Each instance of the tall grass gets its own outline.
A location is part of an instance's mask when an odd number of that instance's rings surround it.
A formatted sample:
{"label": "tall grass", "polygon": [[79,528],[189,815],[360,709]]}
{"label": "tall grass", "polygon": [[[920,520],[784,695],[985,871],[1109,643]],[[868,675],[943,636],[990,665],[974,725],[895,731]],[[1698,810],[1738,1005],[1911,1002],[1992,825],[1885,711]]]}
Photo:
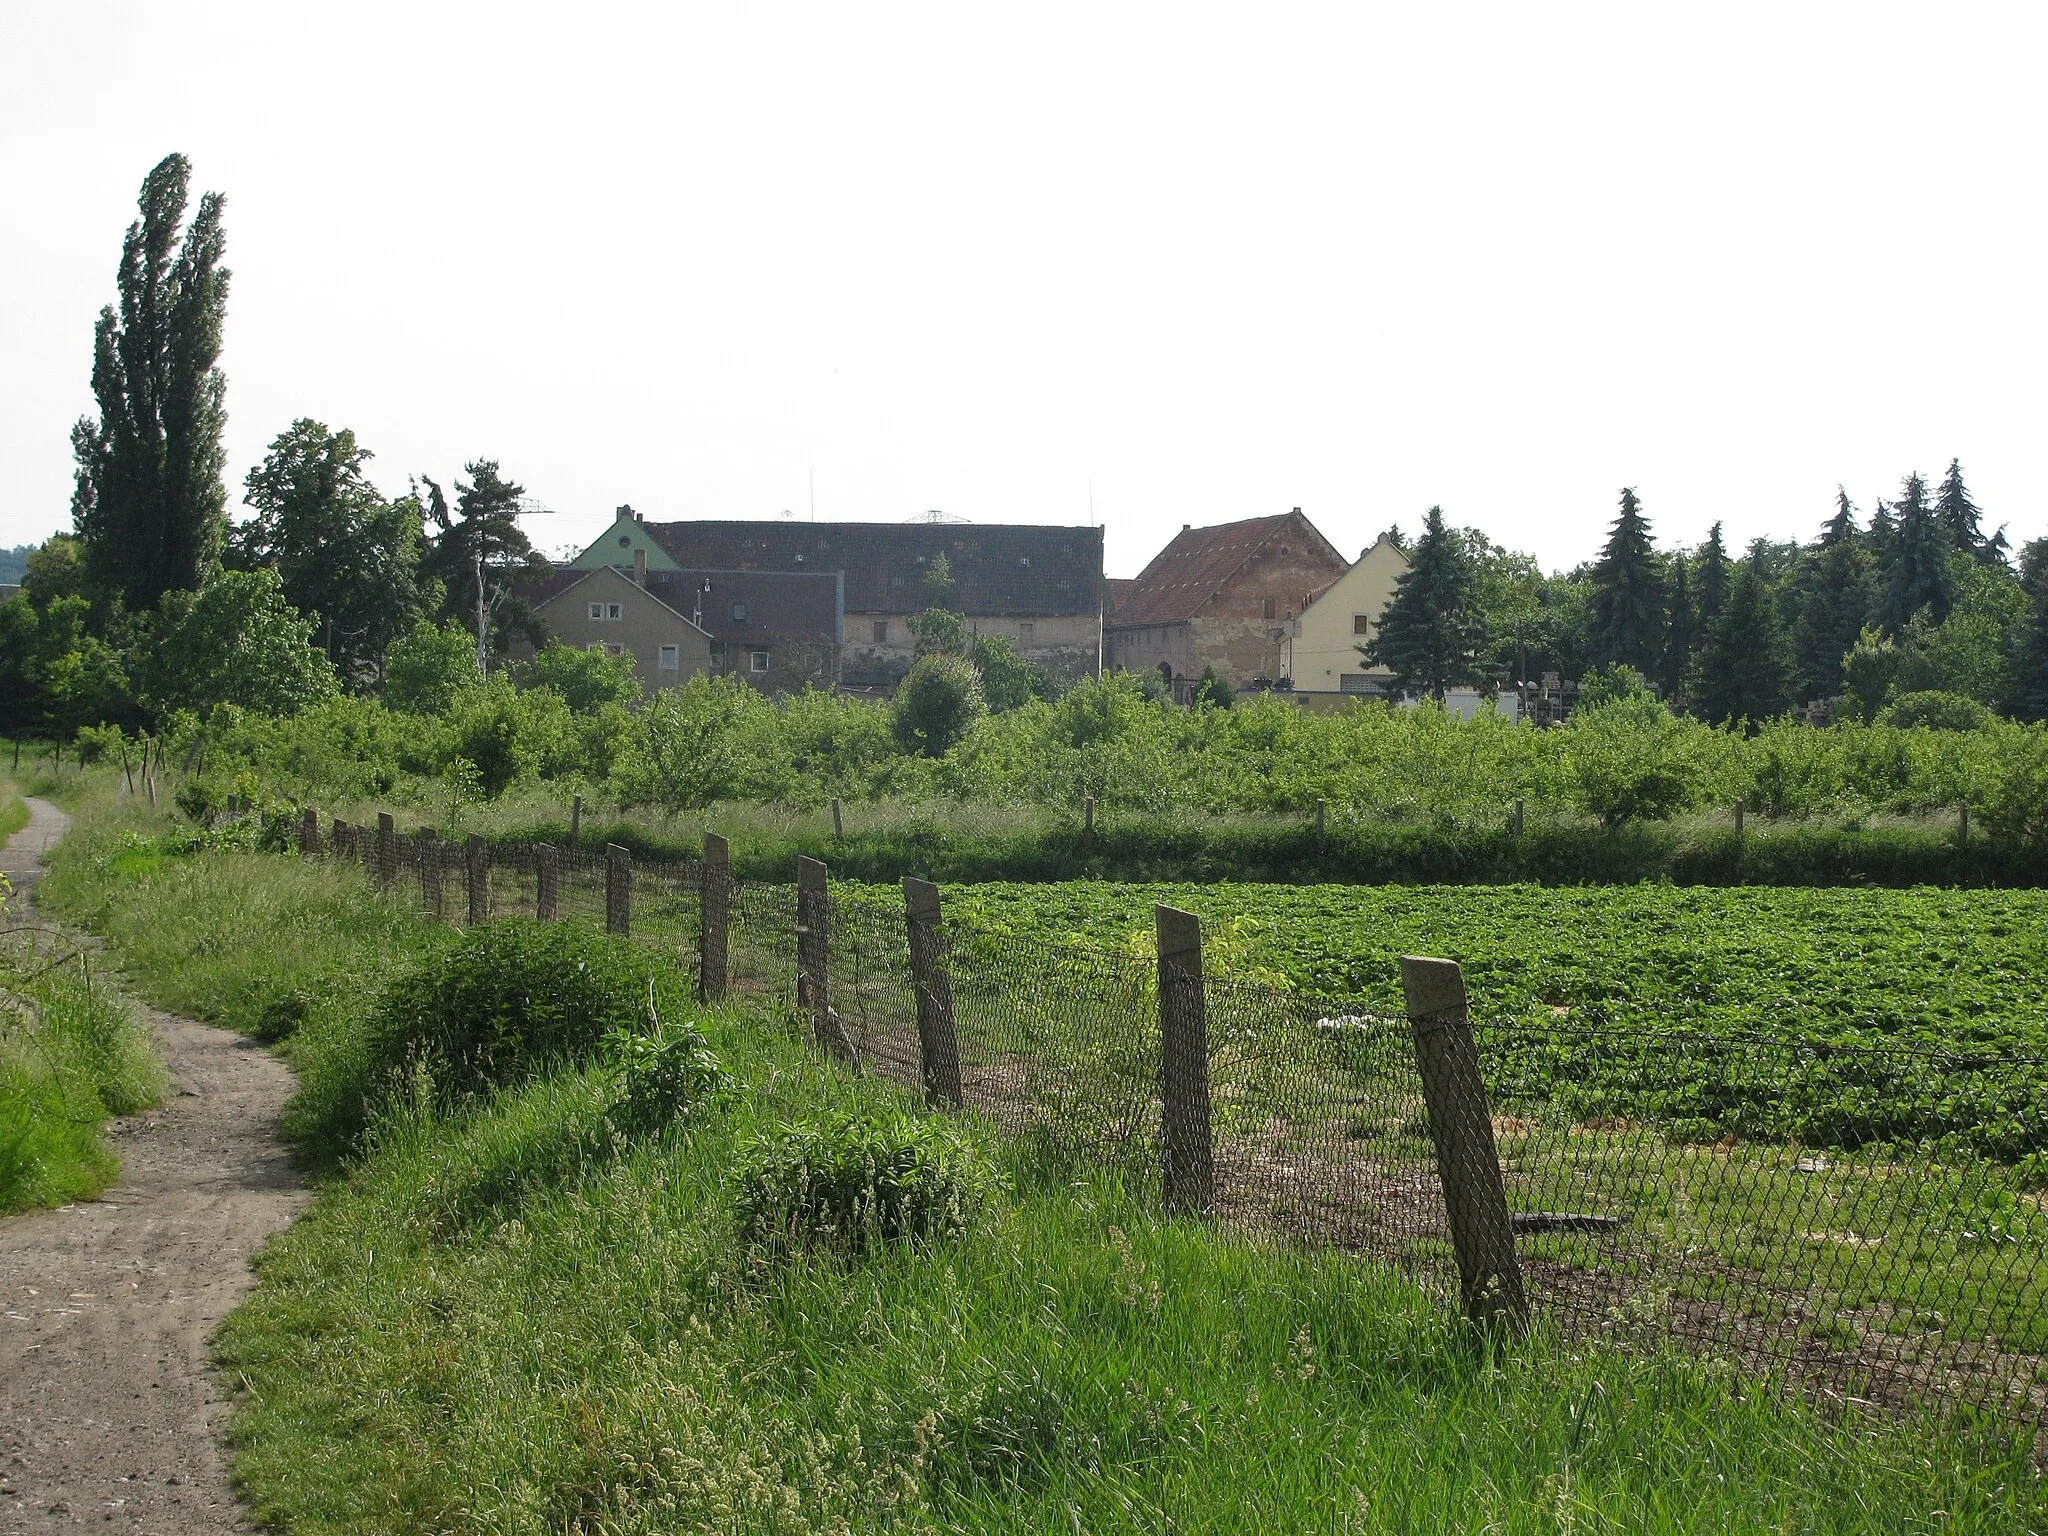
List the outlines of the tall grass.
{"label": "tall grass", "polygon": [[1955,1419],[1891,1423],[1812,1411],[1715,1365],[1531,1338],[1514,1344],[1471,1336],[1403,1280],[1344,1255],[1257,1245],[1170,1220],[1107,1177],[1056,1175],[985,1126],[971,1131],[1008,1173],[1011,1192],[963,1239],[870,1254],[755,1253],[736,1241],[731,1191],[742,1148],[790,1121],[894,1105],[891,1090],[813,1061],[780,1019],[741,1010],[695,1015],[737,1090],[681,1131],[649,1141],[608,1134],[602,1068],[566,1069],[451,1109],[434,1094],[401,1095],[352,1143],[324,1110],[363,1086],[359,1028],[382,979],[447,941],[346,870],[261,855],[139,856],[114,823],[93,821],[59,854],[52,899],[106,928],[152,997],[281,1037],[306,1086],[293,1132],[333,1170],[314,1209],[263,1256],[261,1285],[221,1334],[222,1363],[245,1388],[233,1422],[239,1478],[263,1517],[295,1531],[1380,1531],[2026,1531],[2048,1516],[2030,1451],[2007,1427]]}

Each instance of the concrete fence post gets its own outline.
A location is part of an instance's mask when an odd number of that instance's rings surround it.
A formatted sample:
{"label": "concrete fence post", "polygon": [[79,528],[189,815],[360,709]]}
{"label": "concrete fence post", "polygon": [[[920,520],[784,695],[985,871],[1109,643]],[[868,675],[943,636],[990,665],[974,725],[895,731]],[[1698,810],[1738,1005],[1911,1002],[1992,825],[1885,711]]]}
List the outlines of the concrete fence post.
{"label": "concrete fence post", "polygon": [[[302,810],[299,833],[299,851],[302,857],[310,858],[318,855],[320,851],[319,819],[314,809],[309,806]],[[146,788],[149,782],[146,762],[143,777]]]}
{"label": "concrete fence post", "polygon": [[580,794],[573,797],[570,836],[570,845],[572,849],[581,849],[581,827],[584,803],[583,798]]}
{"label": "concrete fence post", "polygon": [[1096,803],[1095,796],[1084,796],[1083,806],[1084,818],[1084,832],[1090,834],[1094,833]]}
{"label": "concrete fence post", "polygon": [[1959,847],[1967,845],[1969,838],[1969,804],[1965,802],[1958,805],[1957,840]]}
{"label": "concrete fence post", "polygon": [[1326,829],[1326,809],[1327,803],[1325,799],[1320,798],[1316,801],[1315,816],[1315,834],[1319,840],[1324,837]]}
{"label": "concrete fence post", "polygon": [[378,812],[375,848],[375,876],[379,884],[388,886],[394,882],[397,868],[395,821],[392,813]]}
{"label": "concrete fence post", "polygon": [[856,1056],[829,1000],[829,894],[827,866],[821,861],[800,855],[797,866],[798,1003],[810,1018],[815,1039],[827,1052],[850,1063]]}
{"label": "concrete fence post", "polygon": [[490,851],[487,841],[479,834],[470,834],[467,839],[465,853],[468,922],[473,925],[488,921],[491,915],[490,870]]}
{"label": "concrete fence post", "polygon": [[1162,1173],[1166,1206],[1174,1214],[1201,1215],[1214,1207],[1213,1149],[1206,1035],[1206,1000],[1202,964],[1200,920],[1193,914],[1160,904],[1154,908],[1158,962],[1158,996],[1161,1031]]}
{"label": "concrete fence post", "polygon": [[908,875],[903,880],[909,954],[918,1025],[922,1083],[928,1100],[957,1110],[963,1106],[963,1092],[954,1006],[938,886]]}
{"label": "concrete fence post", "polygon": [[334,856],[338,858],[347,857],[350,851],[348,842],[349,826],[342,818],[336,817],[332,819],[330,848]]}
{"label": "concrete fence post", "polygon": [[552,845],[540,844],[535,847],[536,873],[536,895],[535,916],[538,921],[554,921],[559,916],[559,853]]}
{"label": "concrete fence post", "polygon": [[629,850],[617,844],[607,844],[605,852],[606,906],[606,927],[608,934],[630,936],[633,875],[633,861]]}
{"label": "concrete fence post", "polygon": [[844,833],[842,800],[838,797],[834,797],[831,801],[831,811],[834,841],[844,840]]}
{"label": "concrete fence post", "polygon": [[1745,833],[1745,824],[1746,808],[1745,803],[1742,799],[1738,799],[1734,802],[1733,811],[1733,824],[1736,837],[1741,840]]}
{"label": "concrete fence post", "polygon": [[429,915],[438,921],[445,918],[445,885],[441,846],[436,830],[430,827],[421,827],[417,835],[423,905]]}
{"label": "concrete fence post", "polygon": [[1467,1315],[1478,1320],[1503,1317],[1520,1324],[1528,1314],[1490,1113],[1481,1076],[1461,969],[1456,961],[1410,956],[1401,959],[1401,976],[1460,1281],[1462,1304]]}
{"label": "concrete fence post", "polygon": [[707,831],[703,837],[702,888],[700,911],[698,994],[701,1003],[716,1004],[725,998],[728,982],[729,956],[729,919],[732,884],[728,841],[724,836]]}

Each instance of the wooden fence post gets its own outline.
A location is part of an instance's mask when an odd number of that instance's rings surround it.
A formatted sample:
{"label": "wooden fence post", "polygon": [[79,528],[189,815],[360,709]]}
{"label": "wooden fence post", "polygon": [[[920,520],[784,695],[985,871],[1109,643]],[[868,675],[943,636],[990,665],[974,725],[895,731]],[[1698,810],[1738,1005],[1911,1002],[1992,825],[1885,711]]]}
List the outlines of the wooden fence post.
{"label": "wooden fence post", "polygon": [[331,836],[331,849],[335,857],[340,858],[347,857],[349,852],[348,836],[349,826],[342,818],[336,817],[332,819]]}
{"label": "wooden fence post", "polygon": [[822,861],[799,855],[797,867],[798,1004],[809,1014],[815,1039],[828,1053],[851,1063],[855,1055],[829,1000],[829,895],[827,867]]}
{"label": "wooden fence post", "polygon": [[609,934],[624,936],[630,935],[633,867],[630,851],[618,844],[607,844],[605,849],[606,887],[606,929]]}
{"label": "wooden fence post", "polygon": [[536,869],[536,919],[540,921],[553,921],[559,917],[559,858],[557,850],[551,845],[542,844],[535,847]]}
{"label": "wooden fence post", "polygon": [[583,813],[583,798],[580,794],[573,797],[570,844],[572,849],[580,849],[581,841],[581,825]]}
{"label": "wooden fence post", "polygon": [[1401,977],[1460,1280],[1462,1304],[1468,1316],[1481,1320],[1503,1316],[1520,1324],[1528,1312],[1488,1104],[1482,1082],[1461,969],[1456,961],[1410,956],[1401,959]]}
{"label": "wooden fence post", "polygon": [[[320,852],[318,816],[314,809],[308,805],[302,812],[299,836],[299,851],[302,857],[316,857]],[[146,763],[143,776],[146,787],[149,782]]]}
{"label": "wooden fence post", "polygon": [[1735,835],[1739,840],[1744,836],[1745,824],[1745,802],[1741,799],[1737,799],[1734,804],[1733,811],[1733,822]]}
{"label": "wooden fence post", "polygon": [[831,810],[833,829],[833,834],[835,841],[843,840],[844,835],[842,803],[840,797],[833,797],[831,801]]}
{"label": "wooden fence post", "polygon": [[1967,801],[1958,805],[1957,843],[1959,847],[1967,845],[1969,837],[1969,807]]}
{"label": "wooden fence post", "polygon": [[1202,965],[1200,920],[1193,914],[1160,904],[1155,909],[1161,1032],[1162,1170],[1166,1206],[1175,1214],[1205,1214],[1214,1206],[1213,1153],[1206,1036],[1206,1001]]}
{"label": "wooden fence post", "polygon": [[380,885],[389,885],[394,881],[397,867],[395,821],[392,813],[378,812],[375,848],[375,878]]}
{"label": "wooden fence post", "polygon": [[957,1109],[963,1106],[963,1094],[954,1006],[941,913],[940,890],[934,883],[905,875],[903,882],[911,974],[916,1006],[923,1088],[929,1100]]}
{"label": "wooden fence post", "polygon": [[729,953],[729,919],[731,887],[729,843],[724,836],[707,831],[704,835],[700,911],[698,998],[702,1003],[714,1004],[724,1000],[728,983]]}
{"label": "wooden fence post", "polygon": [[430,827],[421,827],[417,835],[423,904],[430,916],[438,921],[445,917],[444,873],[440,844],[436,830]]}
{"label": "wooden fence post", "polygon": [[1524,812],[1524,798],[1517,796],[1513,802],[1512,825],[1513,836],[1518,839],[1523,838],[1525,825]]}
{"label": "wooden fence post", "polygon": [[472,925],[488,921],[491,915],[490,872],[490,849],[483,836],[473,833],[468,836],[465,851],[465,863],[467,882],[467,921]]}
{"label": "wooden fence post", "polygon": [[1091,796],[1084,796],[1083,808],[1084,814],[1084,832],[1090,834],[1094,833],[1095,823],[1095,810],[1096,804],[1095,797]]}

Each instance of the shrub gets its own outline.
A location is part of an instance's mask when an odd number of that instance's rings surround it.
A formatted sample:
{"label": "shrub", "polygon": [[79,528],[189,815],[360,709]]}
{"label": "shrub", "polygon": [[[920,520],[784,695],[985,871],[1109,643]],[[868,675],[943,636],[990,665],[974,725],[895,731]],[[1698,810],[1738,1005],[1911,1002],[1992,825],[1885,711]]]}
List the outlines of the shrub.
{"label": "shrub", "polygon": [[459,1093],[511,1082],[552,1063],[584,1060],[612,1032],[659,1025],[664,1013],[678,1012],[685,1002],[673,970],[625,940],[607,938],[570,925],[501,918],[468,931],[448,949],[390,985],[369,1025],[374,1063],[385,1075],[411,1058],[427,1061],[440,1076],[440,1087]]}
{"label": "shrub", "polygon": [[1930,690],[1900,694],[1879,716],[1880,723],[1899,728],[1923,727],[1938,730],[1966,732],[1984,729],[1992,720],[1991,711],[1975,700],[1959,694]]}
{"label": "shrub", "polygon": [[606,704],[631,705],[639,701],[643,690],[630,655],[612,656],[567,645],[552,636],[527,667],[530,686],[549,688],[561,695],[575,715],[593,714]]}
{"label": "shrub", "polygon": [[724,1076],[718,1059],[696,1030],[669,1022],[652,1032],[638,1030],[617,1031],[605,1037],[604,1050],[614,1075],[614,1095],[606,1120],[626,1135],[651,1135],[684,1121],[723,1094]]}
{"label": "shrub", "polygon": [[740,1153],[734,1201],[737,1225],[745,1241],[776,1248],[826,1247],[857,1255],[894,1243],[935,1243],[968,1230],[1001,1187],[1000,1175],[955,1123],[897,1111],[786,1124],[752,1142]]}
{"label": "shrub", "polygon": [[969,662],[957,655],[933,653],[919,659],[897,689],[892,708],[892,727],[900,748],[934,758],[942,756],[965,737],[974,724],[988,712],[979,674]]}
{"label": "shrub", "polygon": [[1684,807],[1691,794],[1684,756],[1685,729],[1658,700],[1643,695],[1624,698],[1575,714],[1568,728],[1581,805],[1610,828],[1635,820],[1666,820]]}
{"label": "shrub", "polygon": [[443,626],[424,622],[407,635],[393,642],[386,653],[385,703],[394,710],[426,714],[444,713],[460,691],[479,682],[475,638],[454,623]]}

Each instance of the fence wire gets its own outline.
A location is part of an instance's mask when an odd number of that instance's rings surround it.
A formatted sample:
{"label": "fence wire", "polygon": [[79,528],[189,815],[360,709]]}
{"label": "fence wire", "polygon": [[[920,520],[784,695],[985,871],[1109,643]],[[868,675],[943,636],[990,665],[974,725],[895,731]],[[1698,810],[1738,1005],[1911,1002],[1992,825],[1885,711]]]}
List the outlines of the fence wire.
{"label": "fence wire", "polygon": [[[1259,982],[1213,977],[1180,985],[1146,956],[938,930],[961,1105],[1058,1159],[1112,1170],[1175,1201],[1177,1180],[1215,1221],[1263,1238],[1343,1248],[1404,1270],[1452,1303],[1460,1299],[1461,1253],[1446,1210],[1445,1168],[1463,1193],[1503,1202],[1514,1287],[1570,1337],[1639,1343],[1672,1340],[1814,1396],[1879,1404],[1962,1403],[2048,1426],[2048,1214],[2034,1171],[2048,1155],[2048,1063],[2038,1059],[1740,1036],[1648,1035],[1566,1016],[1479,1020],[1460,1036],[1476,1054],[1476,1120],[1451,1135],[1433,1121],[1418,1053],[1417,1020]],[[725,879],[727,991],[767,1001],[856,1068],[916,1093],[928,1085],[920,996],[904,905],[885,893],[834,888],[823,901],[823,985],[800,988],[798,888]],[[470,913],[468,858],[462,843],[337,824],[320,848],[455,923]],[[558,919],[605,925],[609,863],[601,852],[502,846],[488,850],[489,911],[535,916],[544,860],[553,862]],[[686,860],[632,864],[631,934],[694,975],[704,930],[706,865]],[[1206,1035],[1193,1072],[1161,1044],[1194,1015]],[[1186,1109],[1200,1087],[1207,1137],[1188,1143]]]}

